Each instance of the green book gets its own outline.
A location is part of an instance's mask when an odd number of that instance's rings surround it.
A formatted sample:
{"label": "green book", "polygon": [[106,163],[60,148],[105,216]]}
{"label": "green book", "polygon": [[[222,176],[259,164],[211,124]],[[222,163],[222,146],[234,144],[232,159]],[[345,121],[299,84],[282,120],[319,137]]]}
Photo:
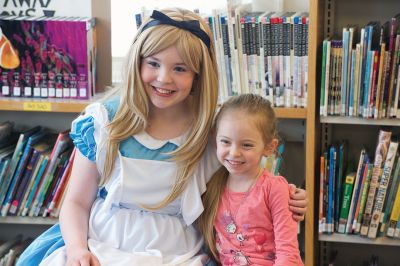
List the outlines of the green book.
{"label": "green book", "polygon": [[342,205],[340,211],[339,221],[338,230],[339,233],[345,233],[346,226],[348,217],[351,200],[354,183],[356,173],[352,172],[346,176],[345,181],[343,188],[343,194]]}

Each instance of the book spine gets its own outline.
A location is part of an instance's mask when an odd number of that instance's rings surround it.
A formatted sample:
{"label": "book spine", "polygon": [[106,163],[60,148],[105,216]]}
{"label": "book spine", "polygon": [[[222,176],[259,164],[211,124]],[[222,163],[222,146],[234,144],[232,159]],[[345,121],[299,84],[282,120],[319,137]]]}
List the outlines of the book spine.
{"label": "book spine", "polygon": [[399,185],[400,164],[399,158],[399,154],[397,154],[396,165],[395,170],[393,174],[392,183],[389,187],[390,187],[390,190],[388,194],[386,206],[385,204],[385,210],[382,214],[380,223],[381,223],[380,229],[380,233],[382,233],[383,234],[386,230],[386,225],[388,221],[388,217],[390,216],[390,212],[392,211],[393,205],[394,203],[396,190]]}
{"label": "book spine", "polygon": [[30,195],[34,185],[36,178],[37,175],[44,158],[44,156],[42,155],[40,155],[33,171],[32,176],[32,177],[29,184],[23,199],[21,202],[19,210],[17,214],[17,216],[21,216],[29,196]]}
{"label": "book spine", "polygon": [[[56,168],[55,166],[48,170],[47,170],[43,180],[42,185],[38,191],[38,195],[35,200],[32,207],[32,215],[29,216],[38,216],[40,211],[47,192],[52,181],[53,181],[55,170],[56,172]],[[55,165],[59,165],[60,160],[58,157],[55,161]]]}
{"label": "book spine", "polygon": [[5,199],[4,197],[3,205],[1,211],[1,216],[6,216],[8,212],[15,194],[21,178],[24,169],[30,157],[31,153],[31,149],[30,143],[26,144],[25,142],[25,146],[23,150],[18,157],[20,158],[17,166],[15,169],[15,173],[10,177],[12,177]]}
{"label": "book spine", "polygon": [[323,233],[324,224],[326,220],[326,217],[324,217],[323,208],[324,187],[324,175],[325,171],[324,166],[324,156],[321,156],[320,159],[320,181],[319,200],[319,233]]}
{"label": "book spine", "polygon": [[346,103],[347,85],[348,64],[349,48],[348,50],[349,44],[349,32],[347,28],[343,28],[342,39],[343,44],[342,55],[343,60],[342,64],[342,68],[341,77],[342,77],[341,82],[341,102],[340,115],[346,115],[346,107],[347,101]]}
{"label": "book spine", "polygon": [[67,166],[62,176],[59,184],[56,190],[52,200],[49,205],[49,206],[46,211],[47,213],[51,214],[53,211],[55,207],[57,202],[58,202],[60,197],[61,197],[66,185],[68,182],[71,171],[72,165],[73,165],[73,161],[75,157],[76,149],[74,149],[71,154],[70,158],[69,158]]}
{"label": "book spine", "polygon": [[389,148],[385,163],[383,170],[382,176],[380,181],[372,214],[372,217],[369,228],[368,235],[369,238],[376,238],[377,233],[380,220],[381,213],[383,209],[384,200],[386,195],[387,187],[390,179],[394,161],[395,160],[395,156],[397,152],[398,144],[397,142],[391,142]]}
{"label": "book spine", "polygon": [[355,232],[356,234],[357,225],[359,222],[359,215],[361,207],[362,195],[364,191],[364,187],[366,186],[366,180],[368,175],[369,163],[369,159],[367,153],[366,156],[365,161],[362,172],[360,177],[361,179],[360,181],[361,185],[359,189],[359,193],[357,198],[357,202],[355,212],[353,217],[352,232]]}
{"label": "book spine", "polygon": [[21,181],[20,185],[19,185],[13,201],[12,200],[11,206],[9,210],[9,214],[16,214],[17,211],[20,205],[23,195],[24,195],[31,177],[33,169],[39,156],[39,154],[35,149],[32,154],[31,158],[26,168],[22,178]]}
{"label": "book spine", "polygon": [[400,68],[400,32],[396,37],[395,45],[394,64],[393,73],[392,71],[393,82],[391,83],[391,87],[394,93],[394,97],[393,102],[391,113],[391,117],[396,117],[397,113],[399,97],[399,93],[400,93],[397,85],[398,83],[399,76],[398,72]]}
{"label": "book spine", "polygon": [[346,226],[349,212],[350,204],[353,188],[354,181],[355,177],[355,173],[352,173],[346,176],[344,185],[343,190],[343,198],[340,213],[338,228],[338,232],[341,233],[345,233]]}
{"label": "book spine", "polygon": [[353,231],[352,227],[355,216],[356,209],[361,187],[363,171],[364,171],[366,158],[366,153],[365,149],[362,149],[360,156],[359,163],[355,179],[354,187],[352,196],[351,200],[349,213],[346,226],[346,233],[349,234],[353,232]]}
{"label": "book spine", "polygon": [[361,46],[358,42],[358,44],[356,44],[356,60],[354,74],[354,87],[353,110],[353,116],[358,116],[359,104],[359,74],[361,70]]}
{"label": "book spine", "polygon": [[22,152],[24,136],[23,134],[20,134],[18,141],[11,159],[10,163],[6,169],[4,175],[3,181],[1,185],[0,192],[0,207],[1,207],[5,198],[7,194],[7,191],[12,181],[13,176],[18,163]]}
{"label": "book spine", "polygon": [[361,193],[360,206],[360,208],[358,214],[355,230],[355,233],[359,233],[361,229],[361,223],[365,207],[370,182],[372,174],[372,168],[373,170],[372,164],[368,164],[367,174],[364,186]]}
{"label": "book spine", "polygon": [[334,196],[335,190],[334,192],[335,177],[335,173],[336,157],[337,153],[335,148],[333,145],[330,149],[329,154],[329,179],[328,198],[328,202],[327,221],[328,233],[333,233],[334,225]]}
{"label": "book spine", "polygon": [[339,219],[340,207],[342,188],[342,183],[344,168],[344,158],[346,146],[346,142],[342,142],[339,146],[338,160],[337,167],[336,182],[335,187],[336,185],[335,192],[335,209],[334,213],[335,221],[335,230],[337,230]]}
{"label": "book spine", "polygon": [[377,51],[373,51],[373,68],[372,77],[370,82],[371,90],[370,97],[369,101],[368,118],[372,118],[374,117],[374,113],[376,102],[376,83],[377,79],[379,63],[379,54]]}
{"label": "book spine", "polygon": [[46,168],[47,168],[48,160],[49,160],[48,156],[45,156],[41,165],[35,178],[35,181],[32,188],[22,212],[21,215],[24,216],[28,215],[28,213],[31,209],[34,201],[37,196],[39,189],[43,179],[42,178]]}
{"label": "book spine", "polygon": [[371,219],[374,202],[376,189],[377,191],[379,177],[381,173],[382,162],[386,159],[387,151],[389,147],[389,144],[391,136],[391,132],[380,130],[378,138],[378,141],[376,149],[372,174],[367,200],[364,213],[363,218],[360,234],[367,237],[369,226]]}
{"label": "book spine", "polygon": [[376,89],[376,98],[374,114],[374,118],[376,119],[378,118],[380,114],[379,111],[381,103],[382,86],[382,82],[383,71],[385,59],[385,43],[382,43],[381,46],[380,55],[379,53],[380,58],[379,63],[379,69],[377,82]]}
{"label": "book spine", "polygon": [[372,65],[373,67],[373,61],[372,63],[373,57],[373,51],[367,51],[366,57],[367,55],[366,61],[365,74],[363,84],[363,96],[362,94],[363,99],[362,103],[363,103],[362,117],[367,118],[368,116],[369,98],[368,96],[370,92],[369,90],[370,86],[369,87],[370,81],[370,77],[372,73],[371,68]]}
{"label": "book spine", "polygon": [[351,54],[351,61],[350,65],[351,65],[350,69],[349,86],[349,99],[348,103],[349,105],[348,116],[353,116],[354,110],[354,80],[355,74],[356,54],[356,50],[353,50]]}
{"label": "book spine", "polygon": [[331,41],[327,41],[326,61],[326,65],[325,70],[326,68],[325,77],[325,88],[324,111],[324,115],[327,116],[328,114],[328,108],[329,90],[329,83],[330,77],[331,71],[330,73],[331,63]]}

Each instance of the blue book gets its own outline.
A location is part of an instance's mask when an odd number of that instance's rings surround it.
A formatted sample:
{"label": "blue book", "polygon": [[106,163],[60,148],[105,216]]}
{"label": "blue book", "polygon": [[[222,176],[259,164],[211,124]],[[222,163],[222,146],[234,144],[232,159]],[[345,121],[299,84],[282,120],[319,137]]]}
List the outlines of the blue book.
{"label": "blue book", "polygon": [[41,129],[33,134],[34,135],[29,136],[26,143],[15,171],[10,184],[5,198],[3,204],[1,211],[1,216],[6,216],[8,212],[16,192],[20,184],[20,180],[27,165],[29,161],[32,151],[32,146],[47,134]]}
{"label": "blue book", "polygon": [[[4,159],[1,164],[2,164],[2,166],[0,170],[0,180],[1,178],[1,177],[5,175],[5,172],[9,165],[11,160],[11,157],[6,157],[8,158],[4,158]],[[1,181],[0,183],[1,185]]]}
{"label": "blue book", "polygon": [[19,137],[13,154],[10,163],[5,171],[3,181],[1,184],[0,191],[0,207],[2,206],[4,199],[5,199],[13,177],[21,156],[26,143],[27,143],[29,137],[40,130],[41,130],[41,126],[37,126],[23,133],[21,133]]}
{"label": "blue book", "polygon": [[28,163],[21,179],[21,181],[17,188],[15,195],[13,199],[10,207],[9,214],[13,215],[17,212],[24,194],[25,194],[28,184],[31,178],[32,178],[33,170],[41,154],[46,151],[49,150],[49,145],[48,145],[44,143],[39,143],[34,146],[32,150],[32,155]]}
{"label": "blue book", "polygon": [[367,118],[368,118],[369,97],[370,89],[370,79],[372,74],[371,67],[372,65],[373,67],[373,55],[374,55],[372,51],[367,51],[366,65],[365,74],[365,79],[363,83],[364,84],[363,99],[363,112],[362,117]]}
{"label": "blue book", "polygon": [[358,115],[361,116],[363,115],[363,110],[364,102],[363,104],[364,90],[364,86],[363,82],[365,78],[366,61],[367,57],[367,47],[368,31],[364,28],[362,28],[361,31],[360,45],[361,51],[360,61],[359,86],[359,93],[358,97],[359,101]]}
{"label": "blue book", "polygon": [[284,145],[285,147],[284,143],[281,143],[278,147],[278,155],[277,155],[275,160],[276,160],[275,166],[274,169],[274,175],[279,175],[279,172],[282,161],[282,155],[284,151]]}
{"label": "blue book", "polygon": [[335,179],[336,157],[336,149],[333,144],[330,148],[329,153],[329,179],[328,196],[328,200],[327,221],[327,227],[328,233],[333,233],[334,225],[334,203],[335,205],[334,198]]}
{"label": "blue book", "polygon": [[354,108],[354,90],[355,72],[356,54],[355,50],[354,52],[353,50],[351,57],[351,65],[350,74],[349,93],[349,116],[353,116]]}
{"label": "blue book", "polygon": [[337,161],[338,161],[337,166],[336,182],[335,203],[335,210],[334,214],[335,220],[335,227],[337,230],[338,226],[340,213],[341,199],[341,191],[343,180],[345,165],[344,165],[346,161],[345,159],[346,155],[347,144],[344,140],[339,146],[339,149]]}
{"label": "blue book", "polygon": [[33,178],[35,178],[35,180],[31,190],[29,193],[27,200],[24,206],[20,206],[24,208],[23,209],[21,215],[21,216],[25,216],[27,215],[29,210],[36,195],[44,173],[48,163],[49,159],[48,155],[40,155],[45,157],[44,158],[43,161],[39,169],[37,175]]}

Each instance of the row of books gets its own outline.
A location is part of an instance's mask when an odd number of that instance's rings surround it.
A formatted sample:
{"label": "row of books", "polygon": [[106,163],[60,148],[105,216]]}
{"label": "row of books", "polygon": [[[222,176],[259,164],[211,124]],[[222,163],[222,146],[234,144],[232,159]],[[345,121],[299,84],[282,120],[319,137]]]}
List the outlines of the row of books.
{"label": "row of books", "polygon": [[365,27],[361,28],[359,37],[357,26],[353,25],[343,28],[342,39],[334,39],[328,38],[323,41],[323,46],[321,79],[320,112],[321,116],[337,115],[370,118],[400,118],[400,107],[399,103],[400,83],[400,14],[398,14],[382,25],[377,21],[371,21]]}
{"label": "row of books", "polygon": [[399,184],[400,166],[398,142],[391,139],[392,135],[390,131],[380,130],[374,160],[370,159],[365,149],[362,148],[356,172],[350,164],[346,167],[348,145],[345,141],[338,145],[331,145],[320,158],[320,184],[319,207],[319,233],[335,233],[357,234],[370,238],[375,238],[379,235],[400,238],[400,224],[399,220],[400,208],[400,188]]}
{"label": "row of books", "polygon": [[[215,44],[219,75],[219,93],[221,101],[232,95],[244,93],[255,93],[268,98],[275,107],[306,107],[307,103],[308,71],[308,13],[304,12],[249,12],[249,5],[240,5],[227,14],[214,10],[211,16],[203,16],[205,21],[212,30]],[[137,26],[142,23],[142,17],[146,16],[146,12],[135,15]]]}
{"label": "row of books", "polygon": [[[4,145],[0,146],[0,216],[29,216],[58,217],[60,207],[67,187],[74,154],[73,146],[69,137],[68,130],[57,135],[50,134],[40,126],[37,126],[19,134],[11,133]],[[4,123],[12,124],[9,121]]]}
{"label": "row of books", "polygon": [[0,266],[7,266],[16,265],[16,263],[20,255],[28,246],[32,241],[32,238],[28,238],[24,239],[20,233],[13,238],[7,241],[3,242],[0,239]]}
{"label": "row of books", "polygon": [[5,46],[0,51],[0,97],[29,97],[52,98],[66,98],[87,99],[94,95],[95,89],[96,46],[95,25],[95,18],[63,17],[24,17],[4,15],[0,17],[0,42]]}

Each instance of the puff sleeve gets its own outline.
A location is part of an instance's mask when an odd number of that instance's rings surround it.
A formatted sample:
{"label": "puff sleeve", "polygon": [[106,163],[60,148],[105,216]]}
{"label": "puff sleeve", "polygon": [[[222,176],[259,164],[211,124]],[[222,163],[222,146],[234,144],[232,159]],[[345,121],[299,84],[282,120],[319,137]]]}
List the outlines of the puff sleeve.
{"label": "puff sleeve", "polygon": [[89,105],[85,110],[84,113],[79,116],[72,122],[70,136],[76,148],[86,157],[91,161],[95,162],[97,157],[97,151],[99,144],[101,132],[108,119],[107,118],[107,112],[102,104],[98,103]]}

